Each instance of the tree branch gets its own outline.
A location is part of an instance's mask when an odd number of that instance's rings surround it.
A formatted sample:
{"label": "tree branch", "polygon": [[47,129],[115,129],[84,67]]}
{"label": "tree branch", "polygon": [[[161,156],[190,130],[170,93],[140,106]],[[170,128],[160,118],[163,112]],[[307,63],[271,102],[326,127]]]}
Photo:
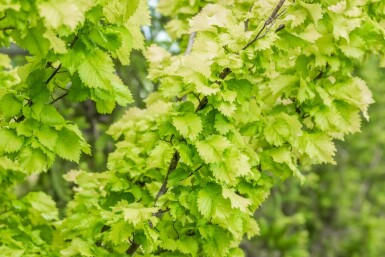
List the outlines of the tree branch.
{"label": "tree branch", "polygon": [[3,17],[0,18],[0,21],[4,20],[7,16],[7,13],[5,13]]}
{"label": "tree branch", "polygon": [[178,164],[180,157],[178,150],[177,152],[176,150],[172,158],[166,175],[162,185],[156,196],[154,205],[157,201],[158,201],[159,197],[163,195],[167,192],[168,189],[167,188],[168,179],[171,172],[175,170]]}
{"label": "tree branch", "polygon": [[16,28],[12,26],[10,26],[1,28],[0,29],[1,30],[3,31],[16,29]]}
{"label": "tree branch", "polygon": [[261,33],[263,32],[265,28],[273,22],[279,15],[277,15],[279,11],[283,5],[285,1],[286,0],[280,0],[280,1],[275,8],[272,13],[269,17],[265,22],[262,27],[258,32],[256,36],[244,47],[243,46],[242,50],[248,49],[247,48],[260,38]]}
{"label": "tree branch", "polygon": [[189,36],[188,44],[185,52],[185,55],[187,55],[191,52],[194,41],[196,34],[196,32],[192,32]]}
{"label": "tree branch", "polygon": [[50,76],[45,82],[45,84],[49,84],[49,83],[54,77],[58,72],[62,66],[62,64],[59,64],[59,65]]}
{"label": "tree branch", "polygon": [[12,43],[11,44],[10,46],[6,48],[7,47],[1,47],[0,49],[0,53],[1,53],[5,54],[9,56],[22,55],[27,55],[29,54],[28,51],[25,50]]}
{"label": "tree branch", "polygon": [[[59,64],[59,65],[50,76],[45,82],[45,84],[49,84],[49,83],[59,71],[61,69],[62,65],[63,64]],[[76,42],[78,38],[79,37],[75,35],[74,39],[73,40],[70,44],[70,48],[74,48],[73,47]]]}
{"label": "tree branch", "polygon": [[131,246],[127,249],[126,253],[130,255],[132,255],[136,252],[140,245],[141,244],[139,244],[134,241],[132,241]]}
{"label": "tree branch", "polygon": [[[155,199],[154,206],[160,197],[165,194],[168,190],[167,185],[169,176],[171,172],[175,170],[178,164],[180,157],[179,152],[175,151],[172,158],[168,168],[168,170],[161,187],[156,196]],[[130,246],[127,250],[126,253],[130,255],[132,255],[136,252],[140,245],[141,244],[139,244],[133,240],[132,241]],[[158,216],[161,212],[159,211],[155,213],[154,212],[153,216]],[[150,221],[150,227],[152,227],[152,223]]]}
{"label": "tree branch", "polygon": [[52,104],[61,99],[68,95],[68,92],[64,93],[64,94],[60,96],[55,99],[54,99],[48,104]]}

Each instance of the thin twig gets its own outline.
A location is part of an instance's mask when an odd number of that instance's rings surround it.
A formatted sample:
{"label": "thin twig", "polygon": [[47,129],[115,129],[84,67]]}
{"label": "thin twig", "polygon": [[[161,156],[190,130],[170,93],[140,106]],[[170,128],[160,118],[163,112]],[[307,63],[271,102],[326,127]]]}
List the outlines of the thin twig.
{"label": "thin twig", "polygon": [[175,227],[175,220],[172,224],[173,227],[175,232],[176,232],[178,239],[180,238],[179,234]]}
{"label": "thin twig", "polygon": [[49,84],[49,83],[54,77],[58,72],[62,66],[62,64],[59,64],[59,65],[50,76],[45,82],[45,84]]}
{"label": "thin twig", "polygon": [[3,17],[0,18],[0,21],[4,20],[7,16],[7,13],[5,13]]}
{"label": "thin twig", "polygon": [[16,27],[10,26],[9,27],[5,27],[1,28],[0,29],[1,30],[3,31],[16,29]]}
{"label": "thin twig", "polygon": [[248,49],[247,48],[260,38],[260,36],[264,29],[274,21],[279,15],[277,17],[277,15],[279,11],[283,5],[285,1],[286,0],[280,0],[280,1],[273,11],[271,15],[269,17],[265,22],[262,27],[258,32],[256,36],[244,47],[243,46],[242,50]]}
{"label": "thin twig", "polygon": [[202,163],[199,167],[194,170],[194,172],[196,172],[202,168],[203,166],[203,165]]}
{"label": "thin twig", "polygon": [[[61,69],[62,65],[63,64],[59,64],[59,65],[50,76],[45,82],[45,84],[49,84],[49,83],[59,71]],[[70,48],[74,48],[73,47],[76,42],[78,38],[76,35],[73,40],[70,44]]]}
{"label": "thin twig", "polygon": [[61,99],[68,95],[68,92],[67,92],[62,95],[51,101],[49,104],[52,104]]}
{"label": "thin twig", "polygon": [[268,19],[265,23],[265,25],[267,25],[271,23],[272,21],[276,19],[277,15],[277,14],[283,5],[285,1],[286,0],[280,0],[280,1],[273,11],[269,18]]}

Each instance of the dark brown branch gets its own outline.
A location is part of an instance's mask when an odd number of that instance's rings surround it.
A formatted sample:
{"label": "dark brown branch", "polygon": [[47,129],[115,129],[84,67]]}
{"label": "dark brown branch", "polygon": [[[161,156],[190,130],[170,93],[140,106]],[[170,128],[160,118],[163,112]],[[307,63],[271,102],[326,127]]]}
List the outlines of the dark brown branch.
{"label": "dark brown branch", "polygon": [[[63,64],[59,64],[59,65],[50,76],[45,82],[45,84],[48,84],[54,77],[59,71],[61,69],[62,65]],[[71,42],[70,47],[71,49],[75,43],[77,39],[77,36],[75,36],[74,40]]]}
{"label": "dark brown branch", "polygon": [[59,65],[50,76],[45,82],[45,84],[49,84],[49,83],[54,77],[58,72],[62,66],[62,64],[59,64]]}
{"label": "dark brown branch", "polygon": [[202,168],[203,166],[203,165],[202,163],[199,167],[194,170],[194,172],[196,172]]}
{"label": "dark brown branch", "polygon": [[180,152],[176,151],[175,152],[170,163],[166,176],[160,189],[157,194],[155,199],[155,203],[157,202],[160,196],[164,195],[167,191],[168,190],[167,188],[168,178],[171,172],[175,170],[179,161],[180,157],[179,153]]}
{"label": "dark brown branch", "polygon": [[208,104],[208,100],[207,96],[205,96],[200,100],[199,104],[196,109],[195,112],[197,112],[201,110]]}
{"label": "dark brown branch", "polygon": [[52,104],[61,99],[68,95],[68,92],[67,92],[62,95],[51,101],[49,104]]}
{"label": "dark brown branch", "polygon": [[7,16],[7,13],[5,13],[3,17],[0,18],[0,21],[4,20]]}
{"label": "dark brown branch", "polygon": [[[45,84],[49,84],[49,83],[59,71],[61,69],[62,65],[63,64],[59,64],[59,65],[50,76],[45,82]],[[74,48],[73,47],[76,42],[78,38],[76,35],[73,40],[70,44],[70,48]]]}
{"label": "dark brown branch", "polygon": [[276,33],[284,29],[285,28],[285,24],[280,24],[279,27],[275,30],[275,34]]}
{"label": "dark brown branch", "polygon": [[162,214],[170,211],[171,210],[167,208],[166,210],[160,210],[157,212],[153,214],[153,216],[158,217],[160,217]]}
{"label": "dark brown branch", "polygon": [[136,252],[140,245],[141,244],[139,244],[134,241],[133,242],[132,240],[131,245],[127,250],[126,253],[130,255],[132,255]]}
{"label": "dark brown branch", "polygon": [[[169,176],[171,172],[175,170],[178,164],[180,157],[179,152],[175,151],[172,158],[168,168],[168,170],[161,187],[156,196],[155,199],[154,206],[160,197],[165,194],[168,190],[167,185]],[[136,252],[140,245],[141,244],[139,244],[133,240],[132,241],[130,246],[127,250],[126,253],[130,255],[132,255]],[[159,211],[155,213],[152,215],[157,217],[163,212]],[[153,226],[150,220],[149,223],[150,227],[154,227]]]}
{"label": "dark brown branch", "polygon": [[268,19],[265,23],[265,26],[270,25],[268,24],[272,23],[272,21],[276,18],[279,11],[283,5],[285,1],[286,0],[280,0],[280,1],[273,11],[269,18]]}
{"label": "dark brown branch", "polygon": [[[196,109],[195,112],[197,112],[203,109],[208,104],[208,100],[207,96],[204,96],[199,102],[199,104]],[[226,68],[219,74],[219,78],[224,79],[232,72],[230,68]],[[216,83],[220,84],[219,80],[218,82],[217,80]]]}
{"label": "dark brown branch", "polygon": [[0,30],[2,30],[3,31],[17,29],[15,27],[11,26],[7,27],[0,28]]}
{"label": "dark brown branch", "polygon": [[247,48],[260,38],[260,36],[266,27],[272,23],[277,17],[279,15],[277,15],[279,11],[283,5],[285,1],[286,0],[280,0],[280,1],[273,11],[271,15],[269,17],[265,22],[262,27],[258,32],[256,36],[244,47],[243,46],[242,50],[248,49]]}

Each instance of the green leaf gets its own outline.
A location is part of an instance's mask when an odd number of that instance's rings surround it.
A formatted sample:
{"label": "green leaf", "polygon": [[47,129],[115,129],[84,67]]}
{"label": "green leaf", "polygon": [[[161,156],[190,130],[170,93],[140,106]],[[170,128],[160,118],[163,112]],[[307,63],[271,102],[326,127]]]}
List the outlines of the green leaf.
{"label": "green leaf", "polygon": [[230,240],[229,236],[225,230],[218,227],[213,228],[209,230],[210,236],[205,242],[203,245],[203,249],[205,253],[205,256],[216,257],[230,256],[228,254],[229,250]]}
{"label": "green leaf", "polygon": [[317,3],[312,4],[302,3],[304,2],[299,2],[301,6],[302,6],[308,11],[312,18],[315,24],[317,24],[318,20],[322,18],[323,14],[322,5]]}
{"label": "green leaf", "polygon": [[124,200],[123,200],[117,204],[113,209],[114,212],[123,212],[124,220],[132,224],[136,227],[142,225],[147,224],[151,217],[155,217],[152,215],[157,212],[159,208],[151,207],[147,208],[142,205],[143,204],[137,203],[129,204]]}
{"label": "green leaf", "polygon": [[186,113],[185,115],[181,116],[177,116],[173,118],[173,124],[177,130],[181,133],[182,136],[194,141],[202,130],[202,123],[201,118],[197,115],[193,113]]}
{"label": "green leaf", "polygon": [[224,151],[231,146],[231,145],[230,141],[226,138],[222,136],[218,135],[213,135],[208,137],[205,141],[200,141],[196,142],[196,147],[201,158],[207,163],[212,163],[219,162],[222,160]]}
{"label": "green leaf", "polygon": [[24,141],[24,137],[17,136],[16,132],[15,131],[7,129],[0,129],[0,152],[5,151],[3,152],[10,153],[15,152],[19,150],[23,145]]}
{"label": "green leaf", "polygon": [[22,106],[22,103],[12,94],[5,94],[0,100],[0,114],[1,114],[6,118],[8,118],[16,116],[20,114]]}
{"label": "green leaf", "polygon": [[298,149],[300,153],[308,155],[312,159],[313,163],[335,163],[333,157],[336,150],[335,146],[333,142],[327,135],[320,133],[308,134],[310,133],[304,133],[299,140]]}
{"label": "green leaf", "polygon": [[48,125],[60,125],[65,123],[65,119],[62,116],[56,109],[54,106],[50,105],[47,105],[43,107],[40,113],[40,121],[45,124]]}
{"label": "green leaf", "polygon": [[215,193],[208,190],[204,190],[204,189],[199,191],[197,199],[197,204],[199,212],[207,219],[208,219],[213,215],[214,207],[215,209],[214,202]]}
{"label": "green leaf", "polygon": [[95,256],[91,249],[90,248],[90,244],[87,242],[79,238],[74,238],[71,242],[69,246],[66,248],[61,250],[60,253],[65,257],[75,256],[79,254],[81,255],[79,256],[91,257]]}
{"label": "green leaf", "polygon": [[30,147],[25,147],[20,151],[19,158],[19,162],[22,168],[30,174],[33,173],[45,171],[47,168],[47,163],[49,162],[47,157],[42,150],[38,149],[34,149]]}
{"label": "green leaf", "polygon": [[121,45],[116,51],[115,49],[115,53],[122,65],[129,65],[130,63],[130,54],[132,50],[133,45],[132,41],[133,41],[131,34],[128,30],[122,32],[122,40]]}
{"label": "green leaf", "polygon": [[27,137],[31,137],[35,132],[35,131],[39,129],[41,123],[33,119],[28,118],[19,123],[20,124],[16,127],[16,131],[18,135],[22,135]]}
{"label": "green leaf", "polygon": [[44,219],[49,220],[57,220],[59,215],[58,210],[56,207],[56,204],[50,196],[42,192],[30,192],[23,200],[25,201],[32,206],[32,208],[36,209]]}
{"label": "green leaf", "polygon": [[132,234],[132,225],[131,225],[125,221],[121,220],[111,225],[111,228],[108,234],[108,240],[112,242],[115,246],[116,245],[123,243],[127,241],[127,238],[130,238]]}
{"label": "green leaf", "polygon": [[58,134],[58,136],[56,144],[55,151],[61,158],[72,161],[77,162],[79,162],[79,160],[81,152],[81,145],[79,136],[74,132],[66,128],[63,128]]}
{"label": "green leaf", "polygon": [[248,239],[251,239],[253,236],[261,234],[260,233],[260,229],[256,220],[251,216],[252,217],[246,217],[244,220],[245,231],[246,231]]}
{"label": "green leaf", "polygon": [[177,249],[181,252],[185,254],[190,254],[195,257],[198,250],[198,243],[196,239],[191,237],[183,237],[185,238],[180,238],[180,239],[176,241],[177,245]]}
{"label": "green leaf", "polygon": [[210,165],[212,171],[215,178],[219,181],[224,182],[227,184],[232,185],[236,183],[238,177],[243,176],[248,176],[251,172],[251,168],[249,162],[249,158],[245,155],[241,153],[238,149],[230,148],[225,153],[222,158],[224,158],[222,162],[215,163]]}
{"label": "green leaf", "polygon": [[118,49],[121,45],[122,44],[119,31],[117,29],[108,27],[104,29],[101,29],[97,27],[91,31],[89,35],[90,39],[103,48],[107,50],[114,50]]}
{"label": "green leaf", "polygon": [[107,114],[112,112],[116,105],[115,100],[113,99],[106,100],[102,100],[92,99],[96,101],[96,108],[98,112],[98,113],[103,114]]}
{"label": "green leaf", "polygon": [[112,83],[113,89],[114,87],[115,98],[116,102],[120,105],[122,106],[126,106],[128,104],[133,102],[133,99],[130,91],[128,87],[126,86],[118,79],[117,81]]}
{"label": "green leaf", "polygon": [[49,150],[54,151],[58,137],[58,131],[48,126],[43,126],[38,130],[36,131],[35,135],[38,139],[41,144],[49,149]]}
{"label": "green leaf", "polygon": [[78,68],[79,75],[81,79],[85,85],[91,88],[100,88],[111,89],[111,79],[114,75],[114,68],[113,63],[111,59],[107,54],[100,50],[95,50],[95,51],[86,55]]}
{"label": "green leaf", "polygon": [[284,147],[279,147],[281,148],[274,148],[270,150],[269,149],[269,153],[275,162],[281,163],[285,163],[293,172],[293,174],[299,178],[302,184],[304,182],[305,178],[301,173],[296,165],[293,160],[292,153],[289,149]]}
{"label": "green leaf", "polygon": [[252,214],[248,208],[251,204],[251,201],[241,196],[240,196],[228,188],[222,187],[222,194],[225,199],[229,199],[231,203],[231,207],[234,208],[236,208],[240,210],[245,213]]}
{"label": "green leaf", "polygon": [[51,46],[56,53],[63,54],[67,53],[66,45],[65,41],[64,41],[60,38],[51,30],[47,30],[44,34],[44,37],[50,41]]}
{"label": "green leaf", "polygon": [[19,38],[17,39],[17,43],[22,47],[29,50],[30,53],[39,57],[45,56],[49,50],[50,48],[50,42],[43,36],[45,31],[44,27],[43,26],[39,26],[37,27],[33,27],[27,30],[26,34],[23,38]]}
{"label": "green leaf", "polygon": [[124,19],[126,20],[130,18],[136,11],[138,7],[140,0],[131,0],[129,1],[123,1],[124,4],[125,2],[125,6]]}
{"label": "green leaf", "polygon": [[170,144],[166,142],[160,141],[151,152],[148,159],[148,168],[155,167],[166,167],[169,163],[174,153],[174,150]]}
{"label": "green leaf", "polygon": [[285,113],[282,113],[277,115],[271,116],[268,118],[266,126],[264,130],[264,134],[268,143],[277,146],[282,146],[285,142],[289,142],[294,143],[298,137],[303,133],[301,129],[302,125],[298,120],[297,116],[291,116]]}
{"label": "green leaf", "polygon": [[207,185],[202,189],[198,192],[197,201],[197,206],[200,213],[207,219],[213,218],[216,220],[220,220],[228,218],[231,212],[231,207],[229,201],[223,198],[221,192],[221,187],[216,184],[211,183]]}
{"label": "green leaf", "polygon": [[72,31],[76,28],[78,24],[84,20],[84,14],[81,9],[76,2],[66,1],[60,1],[50,0],[50,1],[39,3],[38,7],[41,16],[45,18],[45,22],[47,27],[51,27],[56,29],[63,25],[68,26]]}

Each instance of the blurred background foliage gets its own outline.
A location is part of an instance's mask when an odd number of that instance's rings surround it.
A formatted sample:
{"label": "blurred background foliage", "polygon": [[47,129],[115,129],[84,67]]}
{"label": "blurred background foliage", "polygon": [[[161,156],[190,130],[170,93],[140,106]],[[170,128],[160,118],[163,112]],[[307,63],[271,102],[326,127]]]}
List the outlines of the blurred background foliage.
{"label": "blurred background foliage", "polygon": [[[296,177],[282,181],[279,186],[273,189],[269,198],[255,214],[261,229],[261,235],[250,241],[243,241],[242,246],[248,257],[375,257],[382,257],[385,253],[385,94],[385,69],[378,69],[378,59],[375,56],[357,68],[356,72],[365,79],[373,92],[376,103],[371,106],[370,111],[371,118],[369,123],[362,124],[362,133],[348,137],[345,142],[339,142],[336,158],[338,166],[324,165],[306,171],[306,181],[302,186]],[[111,115],[102,115],[97,113],[94,103],[90,101],[74,104],[64,99],[55,103],[58,110],[71,120],[78,124],[92,148],[92,156],[82,156],[80,169],[96,172],[105,170],[108,153],[114,150],[112,140],[105,132],[109,126],[121,116],[125,109],[118,106]],[[63,179],[63,175],[71,169],[79,169],[75,164],[58,159],[49,172],[29,177],[17,190],[20,197],[31,191],[42,190],[51,195],[59,208],[61,215],[65,214],[65,206],[72,196],[72,185]],[[157,85],[150,82],[147,78],[147,64],[141,52],[132,52],[130,66],[122,66],[116,62],[116,67],[119,75],[132,92],[135,102],[132,106],[144,107],[144,99],[152,92],[157,90]],[[179,45],[186,42],[171,41],[164,29],[167,19],[155,12],[156,0],[150,1],[153,26],[142,28],[148,44],[156,43],[173,53],[179,53]],[[12,47],[0,51],[11,56],[14,66],[22,65],[25,61],[26,51]]]}

